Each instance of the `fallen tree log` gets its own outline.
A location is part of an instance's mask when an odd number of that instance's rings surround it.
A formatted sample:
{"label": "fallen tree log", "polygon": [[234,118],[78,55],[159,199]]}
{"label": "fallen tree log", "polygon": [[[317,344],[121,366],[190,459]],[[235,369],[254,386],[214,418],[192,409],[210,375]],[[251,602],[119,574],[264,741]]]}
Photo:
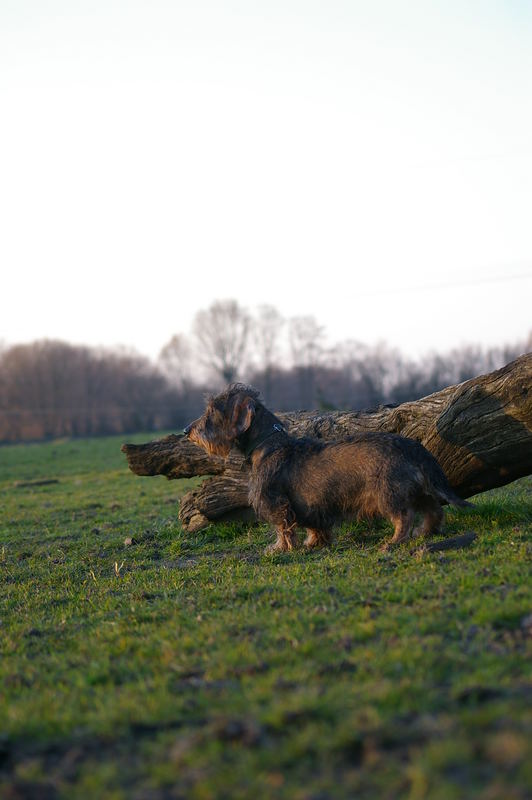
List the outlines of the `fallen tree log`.
{"label": "fallen tree log", "polygon": [[[341,411],[324,413],[301,411],[278,415],[290,433],[296,436],[311,436],[327,440],[343,438],[360,431],[393,432],[420,441],[439,461],[451,485],[460,496],[467,497],[508,483],[532,472],[532,353],[527,353],[499,370],[444,389],[421,399],[396,406],[385,406],[366,411]],[[138,475],[165,475],[170,479],[214,475],[182,498],[179,516],[185,530],[193,532],[215,521],[239,518],[255,519],[248,503],[248,469],[239,453],[233,450],[227,460],[209,455],[181,435],[172,435],[163,439],[139,445],[124,444],[122,448],[131,470]]]}

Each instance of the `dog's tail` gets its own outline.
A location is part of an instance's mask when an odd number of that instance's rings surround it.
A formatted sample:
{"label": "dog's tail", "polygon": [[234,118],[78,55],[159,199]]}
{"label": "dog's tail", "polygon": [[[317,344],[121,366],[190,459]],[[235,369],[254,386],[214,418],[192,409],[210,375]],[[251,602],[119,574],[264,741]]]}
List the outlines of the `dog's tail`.
{"label": "dog's tail", "polygon": [[426,453],[428,457],[423,465],[422,471],[425,480],[426,492],[434,496],[443,504],[448,504],[462,508],[469,508],[473,505],[459,496],[450,485],[448,480],[442,468],[435,458],[430,453]]}
{"label": "dog's tail", "polygon": [[443,503],[447,503],[454,506],[462,508],[470,508],[474,505],[460,497],[452,490],[450,486],[448,486],[443,489],[438,486],[437,492],[437,496]]}

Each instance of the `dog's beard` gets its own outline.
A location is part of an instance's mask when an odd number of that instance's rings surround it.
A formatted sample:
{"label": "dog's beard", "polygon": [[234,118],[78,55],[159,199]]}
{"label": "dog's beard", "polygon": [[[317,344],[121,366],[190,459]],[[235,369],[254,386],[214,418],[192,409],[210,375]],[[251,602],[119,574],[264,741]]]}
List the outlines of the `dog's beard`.
{"label": "dog's beard", "polygon": [[209,455],[225,457],[229,454],[232,444],[230,441],[212,441],[207,438],[202,436],[196,432],[192,432],[190,436],[189,435],[190,440],[206,451]]}
{"label": "dog's beard", "polygon": [[232,443],[230,442],[207,442],[207,451],[210,455],[214,455],[223,457],[227,457],[231,449]]}

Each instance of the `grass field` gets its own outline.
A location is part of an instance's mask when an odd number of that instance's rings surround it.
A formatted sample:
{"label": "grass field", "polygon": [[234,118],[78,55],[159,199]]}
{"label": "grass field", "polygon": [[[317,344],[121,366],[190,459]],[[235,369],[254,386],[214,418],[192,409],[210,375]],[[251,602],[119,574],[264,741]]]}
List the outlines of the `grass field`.
{"label": "grass field", "polygon": [[[472,512],[447,511],[447,532],[477,531],[478,538],[469,549],[411,555],[411,544],[384,555],[379,548],[391,529],[384,523],[367,532],[362,524],[344,527],[329,552],[263,555],[269,536],[267,529],[219,525],[193,536],[184,534],[177,521],[178,499],[192,482],[136,477],[128,472],[118,438],[0,447],[0,797],[5,798],[125,798],[157,800],[164,798],[293,798],[300,800],[344,798],[524,800],[532,795],[532,478],[475,498]],[[39,485],[26,482],[48,479],[58,482]]]}

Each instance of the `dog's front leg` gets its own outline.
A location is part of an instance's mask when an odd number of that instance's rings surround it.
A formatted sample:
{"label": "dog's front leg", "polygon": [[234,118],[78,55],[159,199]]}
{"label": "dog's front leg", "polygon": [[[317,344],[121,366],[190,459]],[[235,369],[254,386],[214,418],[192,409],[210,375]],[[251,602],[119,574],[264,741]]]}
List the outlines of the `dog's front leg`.
{"label": "dog's front leg", "polygon": [[328,530],[320,530],[307,528],[307,535],[304,541],[304,547],[308,549],[319,548],[325,547],[331,544],[332,540],[332,533]]}
{"label": "dog's front leg", "polygon": [[266,547],[265,552],[269,554],[280,552],[285,552],[293,550],[296,545],[295,535],[293,531],[288,530],[283,526],[279,526],[276,530],[276,540]]}
{"label": "dog's front leg", "polygon": [[297,546],[296,531],[296,520],[295,515],[291,507],[288,503],[284,502],[275,508],[269,516],[271,521],[274,522],[276,531],[276,540],[266,548],[266,553],[284,552],[293,550]]}

